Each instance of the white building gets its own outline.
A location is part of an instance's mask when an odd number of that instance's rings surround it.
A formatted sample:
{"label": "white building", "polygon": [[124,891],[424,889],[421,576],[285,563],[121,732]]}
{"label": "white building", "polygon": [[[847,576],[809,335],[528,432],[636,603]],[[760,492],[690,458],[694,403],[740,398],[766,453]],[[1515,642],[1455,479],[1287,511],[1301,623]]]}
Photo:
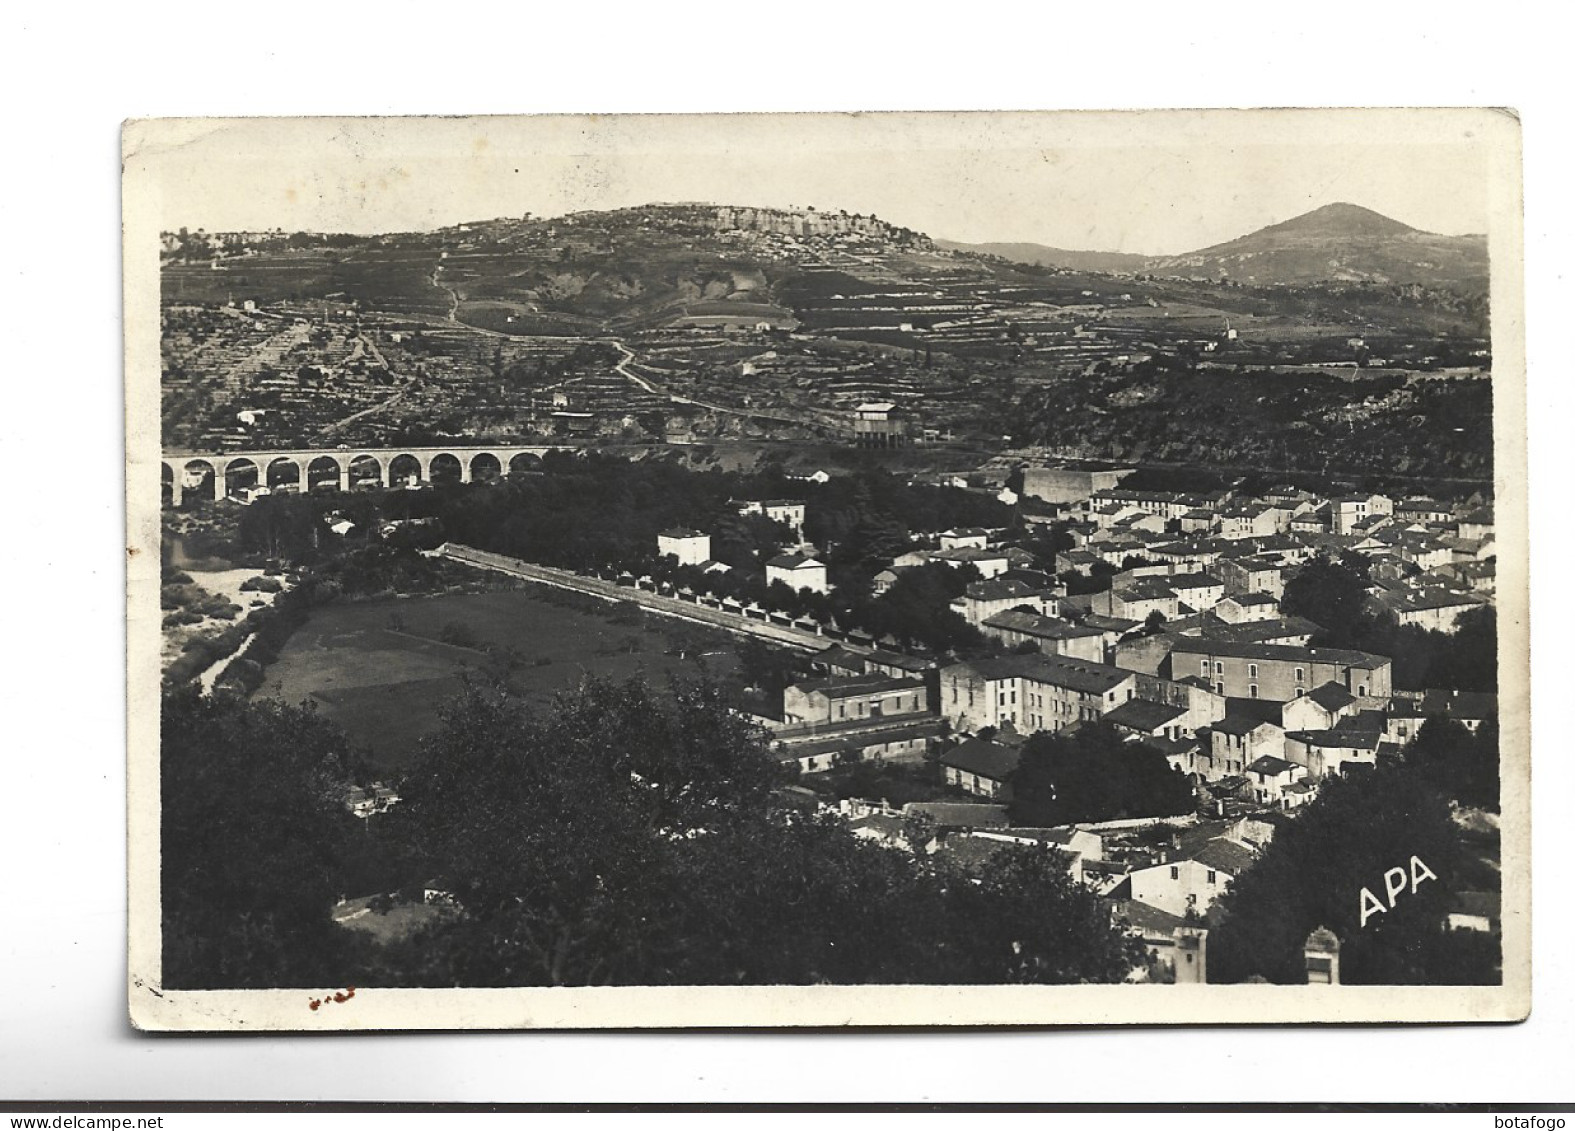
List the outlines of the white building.
{"label": "white building", "polygon": [[679,565],[701,565],[710,559],[710,536],[702,532],[681,528],[673,528],[659,533],[657,537],[658,556],[671,556],[677,558]]}
{"label": "white building", "polygon": [[796,590],[826,593],[829,589],[825,565],[811,557],[795,554],[784,554],[771,559],[766,564],[766,582],[768,586],[780,582]]}

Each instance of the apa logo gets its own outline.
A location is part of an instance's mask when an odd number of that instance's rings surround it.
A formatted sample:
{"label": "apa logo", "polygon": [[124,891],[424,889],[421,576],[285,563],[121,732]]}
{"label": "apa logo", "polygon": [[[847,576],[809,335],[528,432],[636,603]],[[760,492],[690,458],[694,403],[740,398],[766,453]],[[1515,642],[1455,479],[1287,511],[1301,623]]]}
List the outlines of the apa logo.
{"label": "apa logo", "polygon": [[1388,907],[1369,889],[1363,886],[1360,895],[1360,924],[1364,929],[1370,916],[1392,910],[1396,904],[1397,898],[1406,888],[1409,880],[1410,893],[1414,894],[1421,883],[1429,879],[1436,880],[1437,876],[1414,854],[1409,861],[1409,878],[1406,868],[1397,866],[1386,871],[1384,875],[1384,885],[1388,901]]}

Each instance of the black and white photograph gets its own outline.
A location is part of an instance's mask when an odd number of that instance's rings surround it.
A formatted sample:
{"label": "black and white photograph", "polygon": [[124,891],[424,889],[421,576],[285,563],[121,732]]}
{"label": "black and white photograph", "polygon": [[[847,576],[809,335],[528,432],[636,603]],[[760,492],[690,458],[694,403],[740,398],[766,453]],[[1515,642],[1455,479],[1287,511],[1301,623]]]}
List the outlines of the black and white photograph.
{"label": "black and white photograph", "polygon": [[1506,110],[1354,109],[129,120],[123,127],[131,1019],[147,1030],[505,1029],[1519,1021],[1530,1011],[1530,753],[1520,123]]}

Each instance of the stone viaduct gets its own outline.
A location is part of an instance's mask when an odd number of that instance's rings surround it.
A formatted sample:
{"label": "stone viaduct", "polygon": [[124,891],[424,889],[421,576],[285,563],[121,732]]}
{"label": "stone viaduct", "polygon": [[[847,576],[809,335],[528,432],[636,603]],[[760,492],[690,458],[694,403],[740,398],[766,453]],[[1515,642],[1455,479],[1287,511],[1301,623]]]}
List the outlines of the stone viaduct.
{"label": "stone viaduct", "polygon": [[218,500],[227,496],[230,485],[237,481],[260,486],[293,486],[303,492],[329,482],[347,492],[358,484],[374,481],[385,488],[413,480],[430,484],[435,469],[460,482],[495,478],[532,467],[546,452],[583,450],[573,445],[543,445],[473,445],[377,449],[357,448],[228,451],[223,453],[165,452],[161,456],[163,484],[169,489],[171,505],[179,506],[185,493],[200,490]]}

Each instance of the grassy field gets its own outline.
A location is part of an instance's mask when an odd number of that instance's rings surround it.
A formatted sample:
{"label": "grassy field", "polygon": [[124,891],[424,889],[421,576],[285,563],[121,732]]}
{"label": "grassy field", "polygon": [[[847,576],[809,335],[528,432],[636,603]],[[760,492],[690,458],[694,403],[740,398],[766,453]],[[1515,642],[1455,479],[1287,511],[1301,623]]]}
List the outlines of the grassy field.
{"label": "grassy field", "polygon": [[379,768],[396,770],[412,762],[422,738],[435,729],[441,704],[459,692],[466,674],[494,674],[529,703],[541,707],[591,673],[620,681],[640,674],[655,686],[665,686],[668,676],[696,677],[702,662],[711,675],[726,676],[737,667],[731,650],[673,655],[676,623],[650,617],[643,623],[614,623],[613,608],[589,613],[533,592],[512,591],[332,605],[319,610],[292,636],[255,696],[313,702],[363,748]]}

